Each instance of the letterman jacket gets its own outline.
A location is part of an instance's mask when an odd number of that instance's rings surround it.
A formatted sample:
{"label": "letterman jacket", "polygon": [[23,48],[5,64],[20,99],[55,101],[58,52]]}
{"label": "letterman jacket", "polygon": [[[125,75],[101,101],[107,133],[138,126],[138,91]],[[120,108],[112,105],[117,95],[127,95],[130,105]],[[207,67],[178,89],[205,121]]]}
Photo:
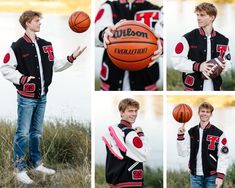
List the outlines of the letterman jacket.
{"label": "letterman jacket", "polygon": [[[203,132],[202,143],[202,167],[204,176],[207,177],[213,175],[217,175],[217,177],[223,179],[226,173],[228,165],[228,155],[229,151],[228,147],[227,140],[223,132],[212,124],[208,123],[208,125],[204,128]],[[190,155],[189,164],[190,173],[193,175],[196,175],[196,165],[197,155],[199,147],[199,137],[200,139],[199,130],[200,125],[196,125],[189,130],[186,134],[186,137],[184,137],[184,134],[178,134],[177,143],[178,155],[185,157]]]}
{"label": "letterman jacket", "polygon": [[[207,38],[205,33],[203,29],[199,28],[192,31],[184,35],[180,40],[175,47],[175,50],[172,58],[173,66],[176,70],[183,72],[182,77],[184,86],[184,90],[192,91],[194,90],[198,91],[203,89],[203,85],[204,81],[202,77],[202,73],[200,71],[200,64],[206,61],[207,55]],[[213,58],[220,57],[224,59],[226,63],[225,71],[231,68],[231,58],[228,45],[229,39],[214,30],[213,30],[211,34],[210,42],[211,46],[211,59]],[[219,76],[212,80],[213,84],[214,90],[219,90],[222,84],[222,80],[221,76]]]}
{"label": "letterman jacket", "polygon": [[[158,21],[162,15],[160,13],[160,7],[154,5],[147,1],[143,0],[137,0],[130,5],[126,0],[120,0],[118,1],[106,1],[101,7],[96,17],[96,47],[103,47],[103,35],[106,28],[114,25],[122,19],[142,21],[143,22],[153,29]],[[108,56],[107,52],[105,49],[103,56],[101,68],[100,72],[101,86],[101,90],[123,90],[124,77],[126,73],[128,76],[128,80],[130,87],[126,90],[157,90],[157,85],[156,83],[159,78],[159,65],[160,64],[156,63],[149,68],[144,69],[139,71],[125,71],[120,69],[114,65]],[[156,30],[160,28],[156,26]]]}
{"label": "letterman jacket", "polygon": [[[68,56],[66,59],[58,60],[54,60],[53,48],[51,43],[44,40],[40,38],[36,37],[36,41],[39,48],[41,59],[42,68],[43,72],[44,86],[41,85],[41,81],[39,61],[38,56],[35,45],[26,34],[15,42],[13,42],[9,51],[5,56],[1,68],[0,68],[2,73],[5,78],[13,83],[17,89],[18,94],[28,98],[32,98],[36,99],[41,97],[41,91],[43,87],[45,95],[48,91],[48,88],[51,83],[53,74],[53,70],[57,72],[58,71],[62,71],[66,69],[71,66],[74,59],[72,56]],[[26,83],[29,76],[35,77],[35,79],[31,79],[30,82]]]}
{"label": "letterman jacket", "polygon": [[[107,154],[106,161],[106,180],[110,187],[115,188],[131,187],[134,188],[139,187],[143,187],[143,160],[137,161],[127,156],[128,151],[124,152],[120,150],[121,153],[123,157],[123,159],[119,159],[112,154],[112,153],[106,145]],[[127,121],[121,120],[120,124],[118,124],[118,126],[124,133],[124,141],[127,148],[127,150],[131,150],[132,154],[137,156],[138,155],[145,156],[144,162],[146,159],[148,149],[146,141],[144,140],[144,136],[143,132],[137,134],[134,129],[131,128],[131,124]]]}

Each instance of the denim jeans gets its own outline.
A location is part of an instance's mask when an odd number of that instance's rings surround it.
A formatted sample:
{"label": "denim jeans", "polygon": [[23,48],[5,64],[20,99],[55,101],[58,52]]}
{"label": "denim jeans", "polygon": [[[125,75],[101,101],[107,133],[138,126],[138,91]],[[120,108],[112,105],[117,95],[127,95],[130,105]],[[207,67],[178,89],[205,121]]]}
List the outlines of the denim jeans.
{"label": "denim jeans", "polygon": [[214,188],[216,187],[215,183],[216,177],[216,175],[208,176],[210,177],[199,176],[195,175],[197,176],[190,175],[190,184],[191,186],[189,187],[194,188]]}
{"label": "denim jeans", "polygon": [[27,148],[29,152],[29,160],[31,166],[36,167],[41,164],[40,143],[40,138],[42,134],[43,126],[43,122],[46,104],[46,94],[39,99],[31,99],[23,97],[18,94],[17,99],[18,106],[17,113],[18,117],[17,122],[16,132],[14,140],[14,161],[15,167],[20,171],[24,170],[28,166],[25,159],[26,153]]}

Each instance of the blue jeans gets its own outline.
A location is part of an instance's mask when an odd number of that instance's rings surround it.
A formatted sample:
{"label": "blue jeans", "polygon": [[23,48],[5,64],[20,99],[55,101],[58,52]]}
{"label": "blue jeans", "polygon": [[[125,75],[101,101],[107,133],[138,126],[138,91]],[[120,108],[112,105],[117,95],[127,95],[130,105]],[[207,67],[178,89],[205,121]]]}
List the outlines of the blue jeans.
{"label": "blue jeans", "polygon": [[29,160],[31,166],[36,167],[41,164],[40,143],[40,138],[42,134],[43,128],[43,122],[46,104],[46,94],[39,99],[31,99],[23,97],[18,94],[17,99],[18,107],[17,112],[18,116],[17,123],[16,132],[14,140],[14,161],[15,167],[20,171],[24,170],[28,166],[25,159],[26,153],[27,148],[29,151]]}
{"label": "blue jeans", "polygon": [[195,175],[197,176],[190,175],[190,187],[193,188],[214,188],[216,187],[215,183],[216,177],[216,175],[208,176],[210,177],[199,176]]}

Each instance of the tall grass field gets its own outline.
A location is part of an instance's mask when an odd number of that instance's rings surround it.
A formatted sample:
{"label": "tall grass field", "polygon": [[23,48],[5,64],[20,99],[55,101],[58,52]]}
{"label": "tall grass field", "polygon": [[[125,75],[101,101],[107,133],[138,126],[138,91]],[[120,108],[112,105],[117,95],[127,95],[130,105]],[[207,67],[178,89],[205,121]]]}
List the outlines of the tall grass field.
{"label": "tall grass field", "polygon": [[46,167],[50,167],[56,170],[56,174],[52,176],[47,176],[40,174],[36,174],[30,168],[28,173],[35,183],[30,186],[26,186],[20,183],[14,178],[13,171],[13,140],[15,132],[15,124],[11,122],[0,120],[0,187],[40,187],[57,188],[61,187],[78,188],[85,188],[90,187],[91,181],[91,136],[90,123],[85,124],[74,121],[60,122],[62,121],[50,122],[46,122],[44,125],[44,132],[41,141],[42,160]]}

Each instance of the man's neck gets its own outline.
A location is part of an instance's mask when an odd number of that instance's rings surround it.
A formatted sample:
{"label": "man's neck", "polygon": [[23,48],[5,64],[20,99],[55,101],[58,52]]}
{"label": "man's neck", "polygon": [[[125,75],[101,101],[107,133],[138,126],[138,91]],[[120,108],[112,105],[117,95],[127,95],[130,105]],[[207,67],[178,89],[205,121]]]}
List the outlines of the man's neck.
{"label": "man's neck", "polygon": [[200,128],[204,129],[208,124],[210,122],[208,121],[204,122],[200,122]]}
{"label": "man's neck", "polygon": [[210,36],[211,34],[213,29],[212,25],[208,25],[208,26],[203,27],[204,33],[205,31],[206,36]]}
{"label": "man's neck", "polygon": [[26,33],[29,38],[33,41],[37,40],[36,39],[36,35],[35,32],[34,32],[30,30],[26,30]]}

